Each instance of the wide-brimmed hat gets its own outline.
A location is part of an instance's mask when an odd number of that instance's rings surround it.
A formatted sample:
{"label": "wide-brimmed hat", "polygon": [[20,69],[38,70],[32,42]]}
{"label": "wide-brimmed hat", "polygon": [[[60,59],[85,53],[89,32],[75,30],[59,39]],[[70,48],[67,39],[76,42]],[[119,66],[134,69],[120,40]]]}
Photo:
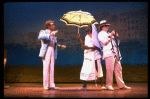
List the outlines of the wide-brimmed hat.
{"label": "wide-brimmed hat", "polygon": [[106,21],[107,20],[101,20],[100,22],[100,26],[97,28],[99,29],[103,26],[108,25],[109,26],[111,24],[107,24]]}

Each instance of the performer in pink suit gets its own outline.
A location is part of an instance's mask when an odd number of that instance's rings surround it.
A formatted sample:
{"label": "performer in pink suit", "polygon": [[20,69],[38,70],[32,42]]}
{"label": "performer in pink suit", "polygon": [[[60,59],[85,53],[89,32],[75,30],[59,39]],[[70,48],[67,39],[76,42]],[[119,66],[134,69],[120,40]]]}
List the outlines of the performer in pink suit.
{"label": "performer in pink suit", "polygon": [[[41,57],[43,61],[43,85],[45,90],[54,89],[60,89],[57,87],[55,87],[54,78],[54,68],[55,60],[57,57],[57,46],[63,48],[63,49],[67,47],[64,45],[57,45],[57,41],[55,35],[55,33],[53,33],[55,30],[55,26],[54,21],[49,20],[49,22],[48,20],[45,24],[46,28],[46,30],[41,30],[39,34],[39,39],[41,39],[41,47],[43,44],[47,44],[46,48],[45,46],[43,50],[42,46],[40,52],[39,57]],[[42,53],[45,52],[45,54]],[[48,39],[43,39],[46,38]],[[46,51],[43,51],[44,50]]]}
{"label": "performer in pink suit", "polygon": [[[98,35],[99,40],[103,46],[103,59],[105,60],[106,70],[106,89],[113,91],[114,90],[113,87],[113,71],[115,74],[115,76],[117,84],[120,89],[131,89],[131,88],[126,86],[123,80],[122,75],[122,69],[120,59],[121,61],[121,56],[118,45],[119,45],[119,40],[118,40],[119,36],[117,32],[117,35],[114,30],[110,33],[108,33],[109,25],[111,24],[107,24],[106,21],[107,20],[102,20],[101,22],[100,20],[100,25],[99,27],[100,31]],[[117,39],[118,41],[116,41]]]}

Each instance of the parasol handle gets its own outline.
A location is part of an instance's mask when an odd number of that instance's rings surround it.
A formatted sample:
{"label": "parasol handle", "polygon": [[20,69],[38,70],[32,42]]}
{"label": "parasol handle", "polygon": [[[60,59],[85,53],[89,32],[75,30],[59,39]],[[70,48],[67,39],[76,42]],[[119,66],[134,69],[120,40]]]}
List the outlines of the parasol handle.
{"label": "parasol handle", "polygon": [[78,34],[79,32],[79,26],[78,28]]}

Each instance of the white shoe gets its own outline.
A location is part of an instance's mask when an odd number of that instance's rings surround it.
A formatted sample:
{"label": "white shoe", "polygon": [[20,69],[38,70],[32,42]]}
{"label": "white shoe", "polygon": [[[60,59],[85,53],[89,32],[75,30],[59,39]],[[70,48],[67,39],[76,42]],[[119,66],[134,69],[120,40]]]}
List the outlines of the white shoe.
{"label": "white shoe", "polygon": [[111,86],[105,88],[110,91],[114,91],[113,87]]}
{"label": "white shoe", "polygon": [[49,88],[44,88],[44,90],[49,90]]}
{"label": "white shoe", "polygon": [[57,90],[59,90],[59,87],[50,87],[50,89]]}
{"label": "white shoe", "polygon": [[128,87],[126,86],[119,89],[131,90],[131,87]]}
{"label": "white shoe", "polygon": [[103,86],[103,87],[100,88],[103,90],[105,90],[107,88]]}

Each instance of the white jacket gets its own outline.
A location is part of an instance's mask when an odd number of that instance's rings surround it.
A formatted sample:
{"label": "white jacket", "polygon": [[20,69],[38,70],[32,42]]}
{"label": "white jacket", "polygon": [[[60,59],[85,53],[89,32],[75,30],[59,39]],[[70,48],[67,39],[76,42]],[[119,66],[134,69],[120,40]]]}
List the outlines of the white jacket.
{"label": "white jacket", "polygon": [[[87,34],[85,37],[85,45],[89,47],[94,47],[92,40],[92,38],[90,38]],[[84,58],[88,58],[91,59],[92,57],[90,55],[92,51],[91,49],[85,49],[84,52]],[[96,60],[101,58],[101,56],[98,50],[95,50],[94,53],[94,59]],[[88,52],[89,52],[89,53],[88,54]]]}
{"label": "white jacket", "polygon": [[[99,40],[103,46],[103,59],[104,59],[111,56],[115,56],[117,53],[117,47],[115,41],[112,39],[112,45],[110,41],[109,42],[110,38],[109,39],[110,34],[105,31],[104,32],[103,30],[99,32],[98,37]],[[112,50],[112,46],[113,43],[113,47],[115,53],[114,54]]]}
{"label": "white jacket", "polygon": [[[44,30],[41,30],[39,33],[38,39],[41,40],[45,39],[43,40],[47,40],[51,41],[46,43],[41,42],[41,46],[39,56],[40,57],[42,58],[43,56],[44,58],[47,50],[47,48],[50,42],[51,44],[53,41],[53,43],[57,43],[57,40],[55,36],[51,36],[50,33],[52,34],[53,33],[49,30],[48,29]],[[55,52],[54,56],[55,54],[55,59],[57,59],[57,45],[55,51]]]}

